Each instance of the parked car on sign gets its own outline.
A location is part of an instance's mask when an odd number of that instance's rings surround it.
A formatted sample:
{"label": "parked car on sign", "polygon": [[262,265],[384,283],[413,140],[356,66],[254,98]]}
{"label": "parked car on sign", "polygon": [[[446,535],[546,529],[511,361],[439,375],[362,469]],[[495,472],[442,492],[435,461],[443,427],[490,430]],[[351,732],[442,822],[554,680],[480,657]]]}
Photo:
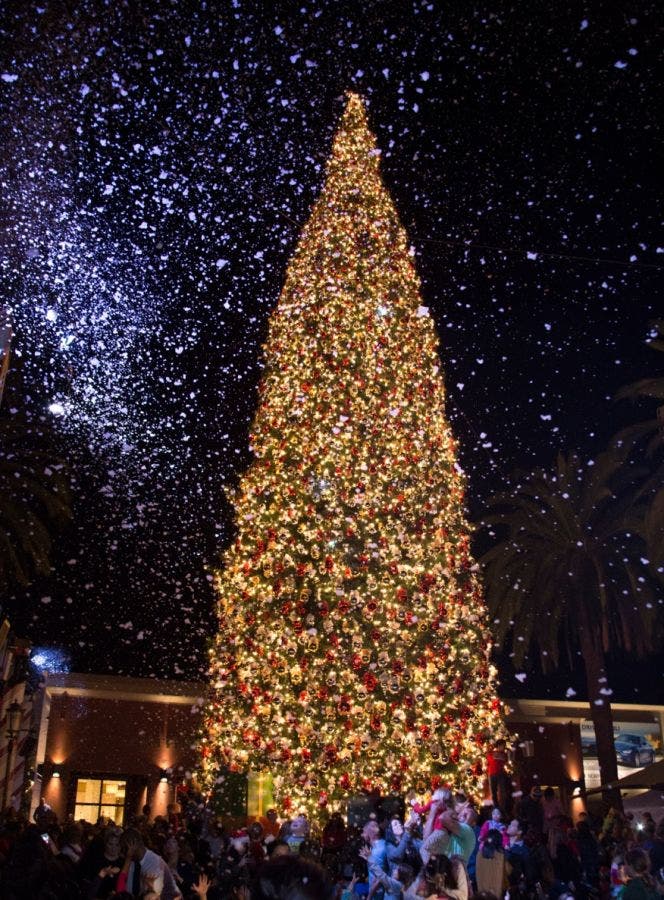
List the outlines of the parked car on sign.
{"label": "parked car on sign", "polygon": [[618,764],[638,768],[653,763],[655,759],[654,749],[647,739],[641,735],[626,733],[619,733],[615,739],[615,745]]}
{"label": "parked car on sign", "polygon": [[596,741],[594,736],[590,737],[582,736],[581,741],[581,746],[582,754],[586,756],[596,756],[597,752]]}

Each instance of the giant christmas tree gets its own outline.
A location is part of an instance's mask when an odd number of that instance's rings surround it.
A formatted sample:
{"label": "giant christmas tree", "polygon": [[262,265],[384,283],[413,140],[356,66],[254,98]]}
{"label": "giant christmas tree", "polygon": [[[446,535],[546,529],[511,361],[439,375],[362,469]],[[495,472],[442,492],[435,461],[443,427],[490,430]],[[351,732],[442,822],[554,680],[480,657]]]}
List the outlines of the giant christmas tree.
{"label": "giant christmas tree", "polygon": [[201,747],[203,779],[212,788],[226,770],[272,772],[277,800],[285,810],[337,805],[341,798],[365,789],[400,793],[412,788],[425,791],[437,778],[473,790],[481,780],[487,743],[503,727],[489,657],[491,642],[463,510],[463,478],[455,461],[455,442],[445,415],[445,396],[433,322],[422,302],[406,235],[379,174],[379,154],[360,97],[351,94],[335,138],[324,187],[294,253],[265,347],[265,368],[251,441],[255,460],[243,476],[235,500],[237,535],[217,576],[219,631],[211,651],[211,690]]}

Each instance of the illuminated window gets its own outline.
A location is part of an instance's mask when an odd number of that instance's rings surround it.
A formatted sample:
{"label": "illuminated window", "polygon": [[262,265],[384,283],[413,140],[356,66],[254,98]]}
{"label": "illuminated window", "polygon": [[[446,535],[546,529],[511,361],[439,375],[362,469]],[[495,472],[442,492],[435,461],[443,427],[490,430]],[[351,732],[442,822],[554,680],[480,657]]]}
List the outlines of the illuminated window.
{"label": "illuminated window", "polygon": [[95,824],[101,815],[118,825],[122,825],[124,817],[126,786],[126,781],[120,780],[85,778],[78,778],[76,786],[76,802],[74,816],[75,820],[82,819]]}
{"label": "illuminated window", "polygon": [[267,773],[249,773],[248,780],[247,809],[247,815],[251,818],[257,818],[263,816],[267,810],[274,806],[273,791],[273,780],[271,775]]}

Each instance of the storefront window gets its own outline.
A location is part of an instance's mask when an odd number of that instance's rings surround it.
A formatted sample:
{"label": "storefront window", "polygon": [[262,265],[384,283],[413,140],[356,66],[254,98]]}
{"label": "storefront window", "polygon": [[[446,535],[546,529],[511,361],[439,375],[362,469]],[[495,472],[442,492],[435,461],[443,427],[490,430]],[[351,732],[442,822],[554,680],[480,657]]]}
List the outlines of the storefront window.
{"label": "storefront window", "polygon": [[122,780],[87,778],[78,778],[76,786],[76,802],[74,816],[75,820],[84,820],[95,824],[101,815],[118,825],[122,825],[124,817],[126,786],[126,781]]}

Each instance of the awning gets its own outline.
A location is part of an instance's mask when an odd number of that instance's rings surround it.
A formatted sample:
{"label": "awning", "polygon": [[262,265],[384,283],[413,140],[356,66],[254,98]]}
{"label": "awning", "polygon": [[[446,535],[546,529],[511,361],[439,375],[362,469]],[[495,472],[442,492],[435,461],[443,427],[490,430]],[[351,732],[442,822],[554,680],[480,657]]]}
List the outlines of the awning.
{"label": "awning", "polygon": [[607,785],[587,791],[587,795],[598,793],[616,787],[620,789],[658,789],[664,791],[664,759],[663,759],[625,777],[612,784]]}

